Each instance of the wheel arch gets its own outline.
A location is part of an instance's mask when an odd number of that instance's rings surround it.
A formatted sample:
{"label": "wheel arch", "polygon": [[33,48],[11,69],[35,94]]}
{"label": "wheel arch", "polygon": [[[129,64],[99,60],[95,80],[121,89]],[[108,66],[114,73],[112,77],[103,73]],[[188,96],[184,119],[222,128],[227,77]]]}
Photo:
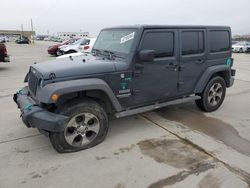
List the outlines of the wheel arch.
{"label": "wheel arch", "polygon": [[[83,79],[66,81],[53,83],[47,85],[38,92],[37,95],[39,102],[47,104],[55,104],[60,101],[60,104],[64,102],[68,99],[83,97],[86,97],[94,99],[94,100],[102,102],[108,110],[111,110],[111,108],[118,112],[122,110],[122,108],[119,102],[115,96],[113,92],[106,82],[103,80],[94,78],[90,78],[88,79]],[[57,94],[59,96],[58,101],[52,101],[51,97],[53,94]]]}
{"label": "wheel arch", "polygon": [[69,50],[64,52],[65,54],[76,53],[78,51],[74,49],[69,49]]}
{"label": "wheel arch", "polygon": [[209,81],[210,80],[214,77],[216,76],[220,76],[225,80],[227,88],[228,87],[230,87],[231,71],[231,67],[226,65],[215,65],[217,66],[212,66],[207,68],[196,85],[194,91],[194,93],[200,93],[202,92]]}

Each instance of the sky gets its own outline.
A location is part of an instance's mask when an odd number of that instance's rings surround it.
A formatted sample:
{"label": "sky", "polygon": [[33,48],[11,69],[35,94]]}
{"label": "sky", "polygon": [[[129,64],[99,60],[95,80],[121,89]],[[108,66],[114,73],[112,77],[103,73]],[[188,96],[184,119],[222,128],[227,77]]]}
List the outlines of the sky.
{"label": "sky", "polygon": [[222,25],[231,26],[233,34],[250,34],[250,0],[238,0],[234,1],[228,0],[87,0],[7,0],[1,0],[0,23],[0,29],[21,29],[21,24],[23,24],[24,30],[31,30],[30,18],[32,18],[35,30],[37,34],[48,34],[52,35],[58,32],[64,32],[68,31],[72,32],[89,31],[91,36],[96,36],[102,28],[121,25],[147,24],[170,25]]}

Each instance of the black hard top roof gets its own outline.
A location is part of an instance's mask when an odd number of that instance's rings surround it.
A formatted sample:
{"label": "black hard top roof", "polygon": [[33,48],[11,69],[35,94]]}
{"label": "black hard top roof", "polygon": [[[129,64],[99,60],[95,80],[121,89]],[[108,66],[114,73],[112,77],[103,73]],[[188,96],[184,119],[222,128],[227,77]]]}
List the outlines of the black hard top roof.
{"label": "black hard top roof", "polygon": [[118,26],[106,28],[103,29],[123,29],[127,28],[142,29],[201,29],[199,28],[208,29],[230,29],[230,27],[228,26],[220,26],[198,25],[126,25],[122,26]]}

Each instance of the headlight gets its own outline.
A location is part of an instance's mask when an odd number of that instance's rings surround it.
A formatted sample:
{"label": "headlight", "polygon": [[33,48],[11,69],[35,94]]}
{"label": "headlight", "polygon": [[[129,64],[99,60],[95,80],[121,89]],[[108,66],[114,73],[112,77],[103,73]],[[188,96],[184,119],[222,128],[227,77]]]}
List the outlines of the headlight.
{"label": "headlight", "polygon": [[39,87],[42,88],[43,86],[43,79],[40,79],[39,82]]}
{"label": "headlight", "polygon": [[24,83],[28,82],[30,70],[26,75],[24,79]]}

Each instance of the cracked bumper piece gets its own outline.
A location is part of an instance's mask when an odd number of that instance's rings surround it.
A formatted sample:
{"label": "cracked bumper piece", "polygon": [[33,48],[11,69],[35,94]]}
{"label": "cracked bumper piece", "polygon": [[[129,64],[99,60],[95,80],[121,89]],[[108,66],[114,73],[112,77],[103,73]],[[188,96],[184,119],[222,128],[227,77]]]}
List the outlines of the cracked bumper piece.
{"label": "cracked bumper piece", "polygon": [[26,125],[28,127],[39,128],[37,129],[44,130],[54,132],[59,132],[64,130],[66,126],[68,121],[68,117],[63,115],[57,114],[50,112],[45,109],[38,106],[35,102],[29,95],[28,89],[29,88],[25,87],[23,89],[19,91],[15,94],[14,95],[13,99],[21,110],[21,116],[23,121]]}
{"label": "cracked bumper piece", "polygon": [[236,72],[236,70],[235,69],[231,69],[231,73],[230,82],[230,86],[229,84],[230,88],[234,83],[235,77],[234,79]]}

